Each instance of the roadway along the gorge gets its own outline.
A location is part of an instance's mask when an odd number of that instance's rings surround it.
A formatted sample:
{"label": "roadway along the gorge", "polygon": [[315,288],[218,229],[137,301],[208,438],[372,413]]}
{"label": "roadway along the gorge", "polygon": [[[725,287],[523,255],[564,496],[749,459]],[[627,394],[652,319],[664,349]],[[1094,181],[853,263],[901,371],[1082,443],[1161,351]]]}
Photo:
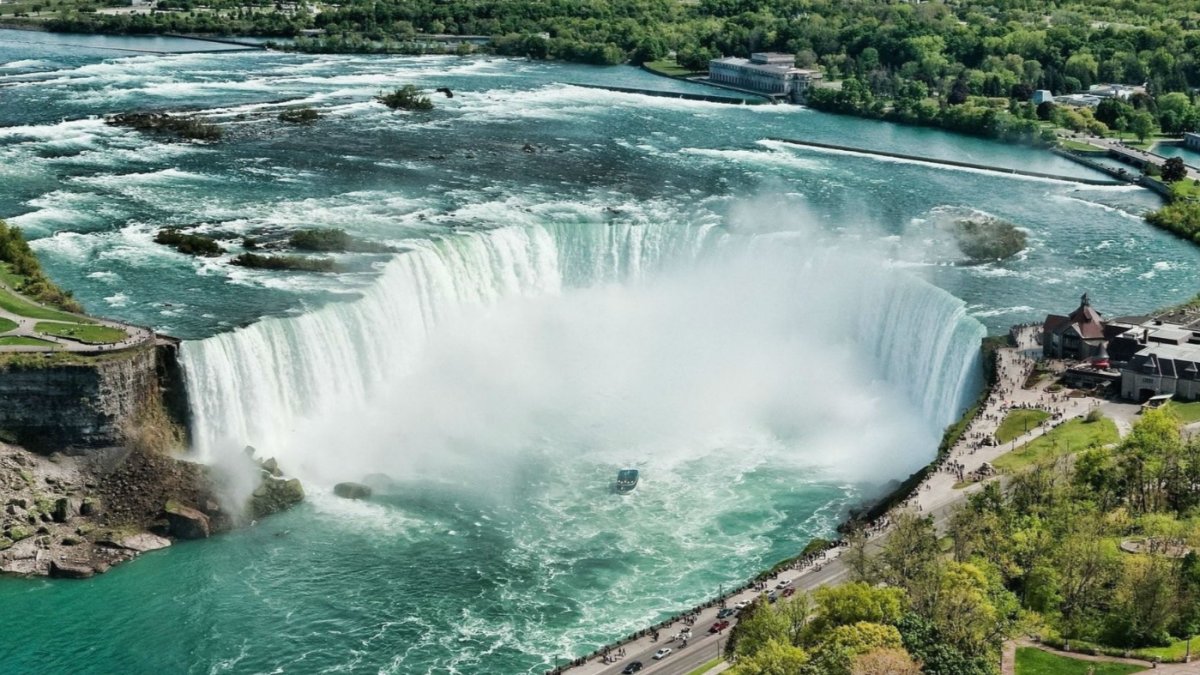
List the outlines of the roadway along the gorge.
{"label": "roadway along the gorge", "polygon": [[[1060,422],[1083,416],[1103,402],[1099,399],[1083,397],[1055,401],[1044,389],[1048,382],[1027,390],[1022,386],[1040,354],[1040,347],[1036,341],[1037,327],[1026,326],[1016,331],[1017,347],[1000,349],[998,355],[997,380],[982,409],[950,453],[947,461],[962,464],[964,475],[969,475],[1015,447],[1019,447],[1051,429],[1051,425],[1040,426],[1007,444],[975,447],[970,438],[978,436],[993,437],[1008,408],[1016,406],[1035,406],[1061,414]],[[672,638],[686,625],[681,620],[663,629],[656,643],[646,636],[623,645],[627,655],[608,665],[597,657],[565,671],[580,675],[618,675],[630,662],[639,661],[645,666],[641,672],[648,675],[684,675],[719,656],[729,630],[716,634],[708,633],[720,608],[712,607],[702,611],[692,629],[693,637],[685,648]],[[952,471],[934,471],[898,509],[914,510],[931,517],[938,531],[943,532],[950,516],[968,495],[980,489],[983,483],[976,483],[963,489],[954,489],[959,479]],[[843,549],[836,548],[826,552],[827,559],[799,570],[789,568],[767,584],[772,588],[785,581],[800,591],[811,591],[822,586],[844,583],[849,577],[849,568],[838,556]],[[1115,418],[1122,435],[1128,431],[1127,419],[1136,412],[1138,406],[1105,403],[1105,412]],[[748,590],[728,599],[728,606],[751,600],[763,591]],[[868,543],[868,551],[878,550],[889,535],[886,528]],[[653,659],[654,653],[663,646],[673,650],[660,662]],[[723,662],[710,672],[719,672],[729,665]]]}

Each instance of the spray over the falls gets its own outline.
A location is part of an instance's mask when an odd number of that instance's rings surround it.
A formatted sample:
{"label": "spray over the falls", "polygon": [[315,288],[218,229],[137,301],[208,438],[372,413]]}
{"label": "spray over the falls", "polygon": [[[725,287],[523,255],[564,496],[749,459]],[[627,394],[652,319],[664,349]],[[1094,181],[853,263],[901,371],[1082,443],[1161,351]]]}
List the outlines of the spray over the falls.
{"label": "spray over the falls", "polygon": [[[357,479],[370,472],[492,478],[532,448],[581,448],[601,461],[638,462],[643,454],[690,454],[738,444],[751,436],[805,449],[794,458],[854,479],[895,477],[927,460],[937,430],[956,417],[978,384],[975,379],[981,325],[966,315],[962,302],[922,281],[786,237],[730,235],[717,226],[683,227],[573,224],[500,228],[426,241],[389,263],[378,282],[357,301],[333,304],[296,318],[274,318],[185,346],[184,360],[192,398],[196,448],[212,461],[250,444],[318,482]],[[913,438],[925,438],[929,447],[910,447]]]}

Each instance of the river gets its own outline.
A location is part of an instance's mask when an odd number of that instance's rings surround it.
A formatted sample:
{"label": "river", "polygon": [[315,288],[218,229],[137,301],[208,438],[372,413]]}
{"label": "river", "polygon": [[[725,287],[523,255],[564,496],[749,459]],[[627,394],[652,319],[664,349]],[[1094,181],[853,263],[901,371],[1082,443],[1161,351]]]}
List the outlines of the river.
{"label": "river", "polygon": [[[220,462],[251,444],[303,479],[311,498],[297,510],[213,541],[180,544],[82,583],[0,579],[0,660],[15,672],[251,672],[536,673],[705,598],[831,532],[848,507],[931,459],[940,432],[979,388],[977,345],[983,332],[1073,309],[1081,292],[1109,316],[1137,312],[1192,297],[1200,263],[1195,247],[1141,221],[1158,198],[1138,188],[1104,187],[805,150],[764,140],[787,137],[1080,177],[1096,175],[1049,153],[939,132],[824,114],[793,106],[734,106],[584,89],[570,83],[707,92],[625,66],[601,68],[494,58],[293,55],[274,52],[127,54],[113,49],[186,50],[193,45],[122,39],[0,32],[0,216],[26,230],[52,276],[93,311],[183,337],[198,460]],[[276,240],[304,227],[335,227],[404,249],[399,255],[339,254],[344,272],[332,275],[251,271],[226,264],[246,236]],[[965,214],[1002,217],[1028,232],[1029,248],[1004,263],[966,264],[941,225]],[[143,109],[196,112],[226,128],[218,144],[180,143],[106,125],[102,115]],[[217,237],[230,253],[218,258],[190,258],[152,242],[157,229],[175,224]],[[429,113],[393,112],[371,101],[375,93],[409,84],[452,89]],[[372,473],[389,474],[396,487],[370,503],[339,501],[330,486]],[[623,465],[642,469],[643,483],[628,498],[609,495],[608,484]],[[281,124],[278,111],[303,103],[323,115],[312,127]]]}

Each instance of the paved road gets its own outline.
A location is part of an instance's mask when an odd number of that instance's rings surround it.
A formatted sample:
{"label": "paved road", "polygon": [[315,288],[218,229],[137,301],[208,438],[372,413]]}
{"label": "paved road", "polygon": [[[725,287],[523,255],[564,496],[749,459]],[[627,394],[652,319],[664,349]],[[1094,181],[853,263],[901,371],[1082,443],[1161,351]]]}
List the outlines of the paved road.
{"label": "paved road", "polygon": [[[998,383],[979,414],[949,455],[949,460],[963,465],[965,474],[969,474],[1016,446],[1022,445],[1052,428],[1049,424],[1028,432],[1010,444],[988,446],[978,443],[978,439],[993,435],[1009,406],[1036,405],[1061,413],[1063,421],[1082,416],[1100,403],[1097,399],[1077,398],[1058,400],[1043,388],[1049,383],[1028,390],[1021,388],[1027,375],[1041,352],[1035,340],[1037,328],[1030,325],[1017,333],[1018,348],[1000,349],[998,360]],[[591,660],[567,672],[583,675],[617,675],[631,661],[641,661],[646,667],[641,673],[659,675],[683,675],[718,655],[718,641],[722,646],[727,633],[710,636],[707,632],[719,608],[710,608],[702,611],[693,631],[695,637],[681,650],[667,640],[684,626],[679,622],[662,630],[660,642],[654,643],[647,637],[625,644],[627,656],[612,664],[605,664],[599,659]],[[983,482],[956,489],[957,475],[948,471],[932,473],[901,507],[931,516],[936,529],[943,533],[950,517],[968,495],[982,488]],[[786,571],[779,576],[799,589],[809,592],[821,586],[844,583],[851,572],[838,556],[842,549],[833,549],[821,565]],[[867,551],[877,551],[889,534],[886,529],[871,538]],[[730,606],[756,596],[758,592],[748,589],[727,601]],[[653,653],[665,645],[677,650],[661,661],[653,661]]]}
{"label": "paved road", "polygon": [[[1125,145],[1119,140],[1105,138],[1068,136],[1073,140],[1091,145],[1099,149],[1107,150],[1141,162],[1149,162],[1160,167],[1167,161],[1167,157]],[[1190,165],[1185,164],[1188,180],[1200,180],[1200,170]]]}

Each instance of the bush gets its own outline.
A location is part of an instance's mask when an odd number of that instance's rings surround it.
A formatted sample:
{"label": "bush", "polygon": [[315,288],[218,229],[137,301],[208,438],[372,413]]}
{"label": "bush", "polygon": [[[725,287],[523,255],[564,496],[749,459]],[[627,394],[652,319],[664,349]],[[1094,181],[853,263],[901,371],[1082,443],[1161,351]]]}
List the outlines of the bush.
{"label": "bush", "polygon": [[0,219],[0,261],[8,264],[11,272],[21,278],[14,290],[37,302],[68,312],[83,313],[83,307],[74,299],[69,291],[65,291],[53,283],[45,274],[38,259],[26,241],[20,228],[9,226]]}
{"label": "bush", "polygon": [[392,109],[401,109],[413,111],[423,111],[432,110],[434,106],[431,100],[412,85],[406,85],[389,93],[382,93],[375,99]]}
{"label": "bush", "polygon": [[1095,423],[1100,421],[1104,419],[1104,414],[1097,408],[1093,408],[1087,415],[1085,419],[1086,423]]}

